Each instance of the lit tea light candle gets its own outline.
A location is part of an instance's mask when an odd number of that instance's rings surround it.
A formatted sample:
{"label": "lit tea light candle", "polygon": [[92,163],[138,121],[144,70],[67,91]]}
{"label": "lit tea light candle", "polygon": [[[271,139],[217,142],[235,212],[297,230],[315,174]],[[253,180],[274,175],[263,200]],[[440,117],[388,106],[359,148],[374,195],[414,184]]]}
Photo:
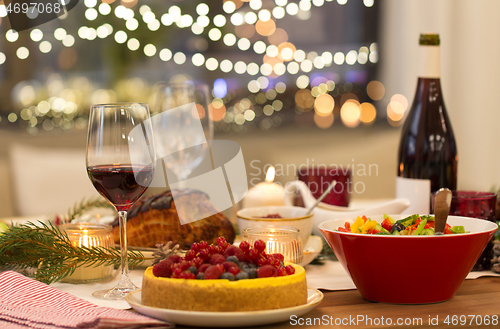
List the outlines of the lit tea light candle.
{"label": "lit tea light candle", "polygon": [[281,226],[267,226],[263,227],[250,227],[243,230],[243,235],[242,240],[248,242],[251,246],[258,240],[264,241],[266,245],[265,253],[272,254],[278,253],[284,255],[284,261],[299,264],[303,261],[303,244],[299,234],[299,230],[293,227]]}
{"label": "lit tea light candle", "polygon": [[250,189],[249,190],[243,201],[243,207],[246,208],[250,207],[269,206],[275,206],[284,205],[284,194],[285,196],[284,188],[280,185],[273,182],[275,177],[275,169],[272,165],[268,170],[266,174],[266,181],[258,184]]}
{"label": "lit tea light candle", "polygon": [[[72,244],[77,247],[85,247],[89,248],[98,247],[110,248],[114,246],[114,242],[111,231],[112,229],[110,225],[85,223],[77,223],[75,224],[65,224],[61,226],[61,229],[66,232]],[[100,265],[95,267],[91,266],[88,267],[80,266],[76,268],[73,274],[63,279],[62,282],[75,283],[81,283],[105,280],[113,276],[114,270],[113,265]]]}

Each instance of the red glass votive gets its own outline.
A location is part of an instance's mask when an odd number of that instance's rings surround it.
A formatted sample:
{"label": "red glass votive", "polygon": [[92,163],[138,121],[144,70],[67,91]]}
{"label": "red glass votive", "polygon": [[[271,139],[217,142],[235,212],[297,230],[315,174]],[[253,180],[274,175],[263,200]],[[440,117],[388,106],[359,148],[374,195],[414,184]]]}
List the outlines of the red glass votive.
{"label": "red glass votive", "polygon": [[[452,191],[452,199],[450,209],[450,215],[469,217],[477,218],[492,221],[494,221],[496,210],[496,202],[497,196],[495,193],[487,192],[465,191]],[[491,260],[493,257],[493,238],[483,252],[473,268],[473,271],[487,270],[491,269]]]}
{"label": "red glass votive", "polygon": [[303,181],[309,188],[311,192],[316,199],[319,198],[328,187],[333,180],[337,180],[337,183],[330,193],[321,201],[331,205],[348,207],[352,190],[351,171],[349,168],[335,167],[312,167],[310,168],[299,169],[297,174],[299,180]]}

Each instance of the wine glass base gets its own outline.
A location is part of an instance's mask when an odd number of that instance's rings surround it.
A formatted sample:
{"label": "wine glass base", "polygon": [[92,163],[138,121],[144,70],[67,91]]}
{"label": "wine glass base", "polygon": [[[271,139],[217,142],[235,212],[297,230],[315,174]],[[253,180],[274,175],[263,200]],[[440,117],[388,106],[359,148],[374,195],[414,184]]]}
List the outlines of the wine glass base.
{"label": "wine glass base", "polygon": [[138,290],[141,289],[134,285],[133,287],[117,287],[110,289],[95,291],[92,295],[97,298],[101,299],[110,300],[123,300],[127,294]]}

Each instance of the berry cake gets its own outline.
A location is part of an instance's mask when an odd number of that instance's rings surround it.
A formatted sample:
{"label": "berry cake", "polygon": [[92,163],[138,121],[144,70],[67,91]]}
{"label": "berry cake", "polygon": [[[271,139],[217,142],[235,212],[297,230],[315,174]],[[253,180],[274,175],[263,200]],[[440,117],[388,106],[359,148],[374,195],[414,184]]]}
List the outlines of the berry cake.
{"label": "berry cake", "polygon": [[184,257],[173,255],[148,268],[144,274],[142,288],[142,303],[147,306],[170,309],[194,311],[248,311],[274,309],[297,306],[305,304],[307,299],[307,292],[305,270],[300,266],[294,264],[284,265],[282,254],[265,254],[266,244],[261,240],[256,241],[253,247],[244,240],[239,246],[229,245],[224,238],[219,237],[216,245],[210,245],[206,242],[194,243]]}

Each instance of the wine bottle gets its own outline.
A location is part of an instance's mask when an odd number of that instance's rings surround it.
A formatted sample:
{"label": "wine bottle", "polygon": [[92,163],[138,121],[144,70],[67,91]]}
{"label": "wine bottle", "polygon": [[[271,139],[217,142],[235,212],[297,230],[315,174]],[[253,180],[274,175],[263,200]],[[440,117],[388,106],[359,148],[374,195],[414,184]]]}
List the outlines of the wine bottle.
{"label": "wine bottle", "polygon": [[411,205],[406,211],[410,213],[429,213],[430,207],[431,194],[444,186],[454,191],[457,186],[457,148],[452,128],[444,103],[440,80],[440,43],[439,34],[420,34],[420,65],[416,93],[410,110],[402,127],[398,160],[398,176],[396,180],[396,197],[406,197],[410,199]]}

